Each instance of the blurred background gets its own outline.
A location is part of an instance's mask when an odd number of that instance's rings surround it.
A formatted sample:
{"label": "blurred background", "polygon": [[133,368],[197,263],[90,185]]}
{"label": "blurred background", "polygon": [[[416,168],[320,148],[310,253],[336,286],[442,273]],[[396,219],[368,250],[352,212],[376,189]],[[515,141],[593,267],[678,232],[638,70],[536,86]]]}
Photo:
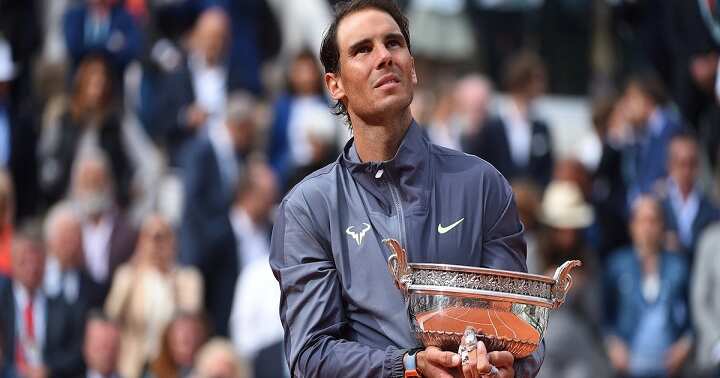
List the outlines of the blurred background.
{"label": "blurred background", "polygon": [[[334,160],[351,134],[342,120],[331,115],[317,56],[335,0],[0,0],[0,377],[287,377],[278,310],[280,292],[267,262],[274,209],[285,193],[307,174]],[[413,116],[434,143],[478,155],[493,164],[511,182],[525,228],[530,272],[547,274],[565,260],[579,258],[585,263],[565,306],[551,316],[541,377],[719,377],[720,368],[720,214],[716,206],[720,197],[720,0],[405,0],[399,2],[410,19],[412,48],[420,80],[412,106]]]}

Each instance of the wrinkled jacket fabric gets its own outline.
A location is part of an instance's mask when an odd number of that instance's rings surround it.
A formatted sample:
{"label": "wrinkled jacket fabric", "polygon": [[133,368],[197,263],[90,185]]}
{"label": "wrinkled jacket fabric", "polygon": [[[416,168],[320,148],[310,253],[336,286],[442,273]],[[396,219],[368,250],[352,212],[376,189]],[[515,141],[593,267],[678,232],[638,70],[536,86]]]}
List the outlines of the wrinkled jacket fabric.
{"label": "wrinkled jacket fabric", "polygon": [[[285,331],[286,356],[293,376],[310,377],[403,377],[402,357],[408,349],[421,346],[412,333],[405,302],[388,271],[386,261],[391,252],[381,241],[386,238],[396,238],[408,252],[410,262],[445,263],[521,271],[526,272],[526,246],[510,186],[498,171],[480,158],[431,144],[414,122],[409,128],[394,158],[383,162],[360,162],[352,138],[337,161],[310,175],[289,192],[280,205],[272,237],[270,263],[282,291],[280,315]],[[542,345],[534,355],[515,363],[516,377],[533,377],[541,365],[545,349]]]}

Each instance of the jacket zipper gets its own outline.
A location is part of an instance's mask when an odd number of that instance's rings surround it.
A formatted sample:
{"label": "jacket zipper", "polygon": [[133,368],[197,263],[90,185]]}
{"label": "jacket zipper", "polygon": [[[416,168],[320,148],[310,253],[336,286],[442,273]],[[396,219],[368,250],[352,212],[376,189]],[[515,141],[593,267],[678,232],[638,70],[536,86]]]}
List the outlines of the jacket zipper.
{"label": "jacket zipper", "polygon": [[[401,247],[406,248],[405,237],[405,231],[404,214],[398,190],[394,184],[394,180],[390,174],[387,170],[384,171],[387,175],[386,180],[385,180],[391,193],[392,200],[398,216],[399,228],[400,236],[399,234],[399,239]],[[390,182],[393,181],[393,183]]]}

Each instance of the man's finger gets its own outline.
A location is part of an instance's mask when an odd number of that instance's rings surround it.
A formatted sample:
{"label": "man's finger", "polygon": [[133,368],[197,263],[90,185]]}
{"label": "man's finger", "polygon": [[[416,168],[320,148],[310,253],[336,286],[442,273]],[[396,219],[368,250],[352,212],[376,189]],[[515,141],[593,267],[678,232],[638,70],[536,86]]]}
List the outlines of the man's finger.
{"label": "man's finger", "polygon": [[488,353],[488,357],[489,363],[499,368],[510,367],[514,364],[514,357],[511,352],[505,351],[495,351]]}
{"label": "man's finger", "polygon": [[[476,367],[477,361],[477,349],[468,352],[464,352],[461,347],[461,353],[460,353],[462,368],[463,378],[479,378]],[[466,353],[467,357],[464,356]]]}
{"label": "man's finger", "polygon": [[456,353],[432,349],[427,351],[427,359],[432,362],[446,367],[456,367],[460,365],[460,356]]}
{"label": "man's finger", "polygon": [[493,366],[490,362],[488,356],[487,349],[482,341],[478,341],[477,345],[477,349],[476,351],[477,355],[476,372],[481,376],[487,374],[491,371]]}

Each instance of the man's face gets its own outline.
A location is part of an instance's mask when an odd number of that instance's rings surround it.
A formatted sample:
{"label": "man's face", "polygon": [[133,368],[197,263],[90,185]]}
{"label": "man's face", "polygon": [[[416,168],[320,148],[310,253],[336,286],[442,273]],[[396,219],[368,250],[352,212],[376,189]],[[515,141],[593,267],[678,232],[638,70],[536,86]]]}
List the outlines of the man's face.
{"label": "man's face", "polygon": [[698,164],[698,154],[696,144],[688,140],[680,139],[672,142],[670,146],[670,157],[669,172],[675,183],[683,189],[687,189],[692,188],[697,176]]}
{"label": "man's face", "polygon": [[655,250],[662,243],[661,239],[663,235],[663,221],[659,206],[655,200],[642,198],[636,203],[630,225],[631,236],[636,247],[642,249]]}
{"label": "man's face", "polygon": [[13,266],[13,278],[25,287],[28,291],[34,291],[41,287],[43,278],[45,262],[45,257],[44,252],[38,244],[29,240],[23,239],[18,239],[13,242],[17,243],[14,247],[12,264]]}
{"label": "man's face", "polygon": [[351,14],[342,19],[337,30],[337,39],[339,51],[339,73],[326,73],[325,80],[331,94],[334,99],[343,101],[349,112],[369,122],[380,120],[387,114],[399,111],[408,107],[412,101],[414,87],[417,83],[413,59],[398,25],[390,15],[377,9],[365,9]]}
{"label": "man's face", "polygon": [[55,223],[55,228],[50,234],[50,238],[47,242],[49,252],[55,255],[63,268],[74,268],[79,267],[82,263],[82,230],[80,222],[74,218],[69,216],[65,216]]}
{"label": "man's face", "polygon": [[120,343],[120,331],[112,324],[97,320],[91,320],[87,326],[84,348],[85,363],[91,368],[102,374],[107,375],[115,372],[119,353]]}

